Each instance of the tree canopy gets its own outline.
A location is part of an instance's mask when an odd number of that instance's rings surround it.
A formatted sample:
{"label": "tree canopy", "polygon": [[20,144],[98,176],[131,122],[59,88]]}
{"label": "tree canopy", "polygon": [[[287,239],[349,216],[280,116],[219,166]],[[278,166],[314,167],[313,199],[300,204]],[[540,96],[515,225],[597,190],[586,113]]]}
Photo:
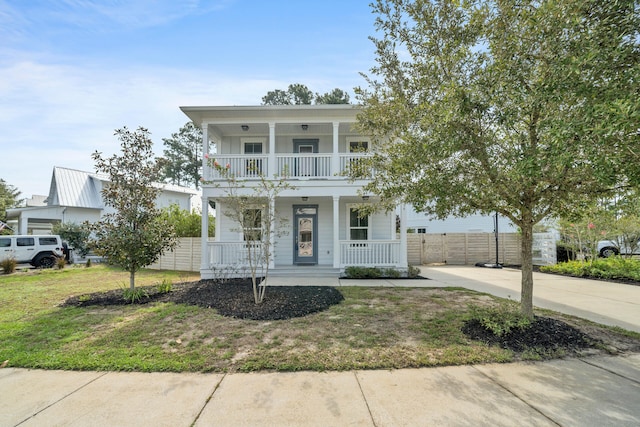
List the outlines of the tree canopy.
{"label": "tree canopy", "polygon": [[130,290],[135,288],[135,273],[140,269],[156,261],[165,250],[173,248],[176,243],[175,233],[172,226],[156,207],[156,200],[161,191],[160,187],[154,184],[158,176],[158,164],[152,160],[152,143],[148,130],[140,127],[134,133],[125,127],[114,132],[121,143],[122,154],[105,158],[97,151],[93,153],[92,157],[96,164],[96,170],[109,175],[109,181],[102,190],[102,196],[106,205],[114,208],[115,212],[104,215],[101,220],[91,225],[93,233],[92,245],[97,253],[106,257],[108,262],[122,267],[130,273]]}
{"label": "tree canopy", "polygon": [[[0,221],[6,224],[7,218],[6,210],[17,207],[21,204],[21,199],[18,199],[21,193],[17,188],[12,185],[8,184],[2,179],[0,179]],[[9,231],[0,224],[0,234],[4,231]]]}
{"label": "tree canopy", "polygon": [[336,88],[331,91],[324,94],[314,93],[305,85],[297,83],[288,86],[287,90],[277,89],[273,91],[269,91],[262,99],[262,105],[311,105],[315,100],[315,104],[348,104],[350,99],[348,93],[340,89]]}
{"label": "tree canopy", "polygon": [[163,154],[165,156],[157,159],[160,165],[159,175],[161,179],[172,184],[199,188],[202,164],[202,130],[193,123],[188,121],[177,133],[173,133],[170,138],[163,138],[163,143],[165,147]]}
{"label": "tree canopy", "polygon": [[365,110],[359,120],[360,131],[373,136],[376,152],[368,166],[377,172],[364,191],[381,195],[389,206],[398,201],[412,203],[418,210],[440,217],[497,212],[509,218],[522,231],[522,311],[532,317],[532,227],[543,219],[579,210],[593,199],[629,182],[632,170],[624,159],[638,154],[640,106],[639,30],[638,5],[634,0],[603,2],[599,0],[576,0],[523,2],[514,0],[448,1],[376,0],[373,5],[379,38],[371,38],[376,46],[377,64],[367,78],[368,88],[355,91]]}

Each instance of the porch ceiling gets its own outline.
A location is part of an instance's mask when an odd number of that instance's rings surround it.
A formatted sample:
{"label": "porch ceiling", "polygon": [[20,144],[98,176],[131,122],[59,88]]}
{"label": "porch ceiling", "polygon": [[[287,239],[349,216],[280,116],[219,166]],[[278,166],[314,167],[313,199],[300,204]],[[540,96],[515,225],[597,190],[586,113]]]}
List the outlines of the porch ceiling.
{"label": "porch ceiling", "polygon": [[[313,137],[320,135],[333,135],[333,127],[332,123],[326,122],[321,122],[302,121],[293,123],[276,123],[275,132],[275,136],[295,136],[300,138]],[[220,136],[229,136],[252,137],[258,136],[263,137],[268,137],[269,133],[269,126],[267,122],[259,122],[244,121],[240,122],[227,124],[209,124],[209,131]],[[339,135],[357,135],[357,133],[353,128],[353,123],[339,123]],[[243,124],[249,127],[246,131],[242,129]],[[303,131],[302,124],[307,125],[307,129]]]}

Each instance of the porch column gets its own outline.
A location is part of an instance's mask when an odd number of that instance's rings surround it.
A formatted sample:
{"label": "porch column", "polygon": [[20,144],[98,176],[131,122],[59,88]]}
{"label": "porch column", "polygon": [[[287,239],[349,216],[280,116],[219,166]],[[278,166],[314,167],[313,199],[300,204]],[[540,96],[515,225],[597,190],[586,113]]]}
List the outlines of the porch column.
{"label": "porch column", "polygon": [[[406,206],[404,203],[400,205],[400,254],[399,259],[400,263],[399,268],[408,268],[407,253],[407,233],[406,210]],[[395,224],[395,218],[394,221]]]}
{"label": "porch column", "polygon": [[332,154],[331,173],[332,177],[336,178],[340,171],[339,142],[339,122],[333,122],[333,149]]}
{"label": "porch column", "polygon": [[276,163],[275,146],[275,122],[268,122],[269,127],[268,162],[267,174],[265,176],[270,177],[277,173],[279,176],[281,171],[277,171]]}
{"label": "porch column", "polygon": [[339,238],[340,234],[339,225],[339,204],[340,196],[333,196],[333,268],[340,268],[340,245]]}
{"label": "porch column", "polygon": [[274,229],[276,225],[275,222],[276,221],[275,216],[275,198],[271,198],[269,205],[269,210],[268,215],[269,221],[273,221],[270,227],[270,232],[268,237],[269,241],[269,261],[268,265],[269,269],[273,269],[275,266],[275,262],[274,257],[275,253],[274,248],[275,250],[275,231]]}
{"label": "porch column", "polygon": [[[209,222],[208,213],[208,197],[205,196],[206,190],[203,183],[201,187],[203,194],[202,198],[201,231],[201,267],[200,265],[201,278],[206,278],[203,276],[208,275],[210,267],[209,264],[208,241],[208,220]],[[202,123],[203,161],[203,170],[202,175],[205,180],[209,179],[207,159],[203,156],[209,152],[208,123]]]}

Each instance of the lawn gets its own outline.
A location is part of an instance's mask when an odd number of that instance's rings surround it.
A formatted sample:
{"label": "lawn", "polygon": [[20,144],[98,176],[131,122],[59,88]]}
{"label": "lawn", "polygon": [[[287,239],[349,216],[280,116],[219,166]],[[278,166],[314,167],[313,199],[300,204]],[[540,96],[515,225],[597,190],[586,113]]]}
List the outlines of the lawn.
{"label": "lawn", "polygon": [[[566,354],[562,348],[542,354],[535,351],[515,352],[468,338],[461,330],[468,315],[470,305],[483,306],[499,305],[499,300],[491,296],[457,288],[384,288],[340,287],[344,300],[324,311],[286,320],[257,321],[224,317],[212,308],[169,302],[155,302],[139,305],[60,307],[69,297],[122,288],[128,283],[128,273],[101,265],[89,268],[75,267],[58,270],[33,270],[0,277],[0,362],[8,361],[6,366],[53,369],[84,370],[232,372],[238,371],[277,370],[285,371],[312,370],[384,369],[514,361],[523,358],[560,357]],[[640,335],[603,327],[581,320],[544,311],[544,316],[561,319],[600,341],[590,352],[640,350]],[[188,273],[144,270],[137,275],[137,286],[150,286],[170,282],[178,289],[181,282],[198,281],[198,273]]]}

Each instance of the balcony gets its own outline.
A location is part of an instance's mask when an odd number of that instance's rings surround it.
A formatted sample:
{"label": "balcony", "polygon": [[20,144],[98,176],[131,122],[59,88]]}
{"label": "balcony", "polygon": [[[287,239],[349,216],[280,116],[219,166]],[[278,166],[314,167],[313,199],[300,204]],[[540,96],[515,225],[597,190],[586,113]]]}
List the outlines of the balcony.
{"label": "balcony", "polygon": [[[367,153],[307,153],[303,154],[293,153],[278,153],[271,157],[267,155],[227,154],[211,155],[211,159],[213,159],[237,178],[246,179],[256,179],[262,176],[269,177],[285,174],[292,179],[347,179],[348,172],[352,167],[361,165],[363,159],[371,155]],[[221,173],[213,167],[209,166],[205,168],[204,179],[208,181],[212,181],[224,179]]]}

